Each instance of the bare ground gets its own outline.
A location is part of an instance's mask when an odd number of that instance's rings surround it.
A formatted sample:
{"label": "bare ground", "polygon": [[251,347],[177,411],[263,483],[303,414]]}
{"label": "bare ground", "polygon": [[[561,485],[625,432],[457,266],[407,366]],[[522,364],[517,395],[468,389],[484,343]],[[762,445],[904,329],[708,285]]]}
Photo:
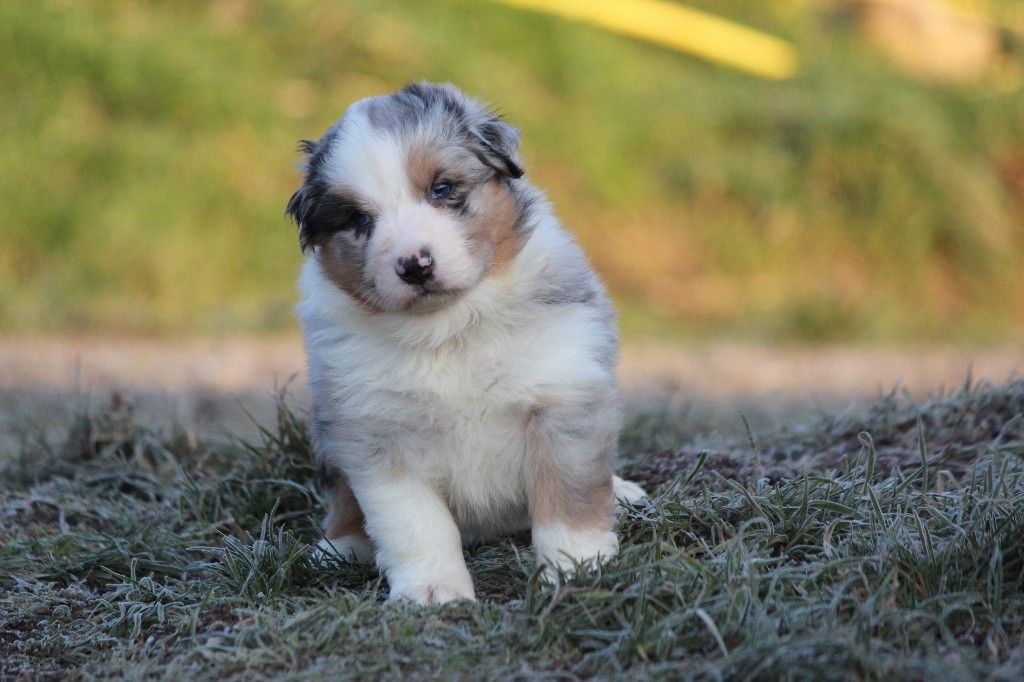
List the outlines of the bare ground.
{"label": "bare ground", "polygon": [[[126,395],[141,413],[155,423],[177,423],[204,437],[229,434],[248,435],[254,432],[253,422],[268,423],[273,419],[275,390],[287,385],[294,404],[301,408],[308,404],[301,344],[298,338],[194,340],[160,340],[31,337],[0,339],[0,443],[7,444],[31,430],[46,432],[83,401],[108,401],[113,394]],[[893,348],[843,346],[825,347],[770,346],[729,342],[687,346],[626,342],[619,373],[632,410],[647,409],[654,404],[689,435],[733,435],[774,425],[791,415],[825,408],[836,409],[888,393],[894,388],[918,397],[962,385],[968,375],[998,383],[1024,371],[1024,344],[980,349],[931,347]]]}

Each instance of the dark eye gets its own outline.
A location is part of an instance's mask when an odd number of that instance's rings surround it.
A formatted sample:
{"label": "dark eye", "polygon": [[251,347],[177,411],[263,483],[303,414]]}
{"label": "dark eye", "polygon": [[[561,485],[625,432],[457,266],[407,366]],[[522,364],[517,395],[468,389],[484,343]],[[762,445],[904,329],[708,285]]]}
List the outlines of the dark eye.
{"label": "dark eye", "polygon": [[361,211],[357,211],[352,214],[350,221],[351,224],[357,227],[365,227],[369,225],[371,221],[371,217],[368,213]]}
{"label": "dark eye", "polygon": [[451,195],[453,188],[451,184],[446,182],[436,182],[431,188],[431,197],[434,199],[443,199],[447,198]]}

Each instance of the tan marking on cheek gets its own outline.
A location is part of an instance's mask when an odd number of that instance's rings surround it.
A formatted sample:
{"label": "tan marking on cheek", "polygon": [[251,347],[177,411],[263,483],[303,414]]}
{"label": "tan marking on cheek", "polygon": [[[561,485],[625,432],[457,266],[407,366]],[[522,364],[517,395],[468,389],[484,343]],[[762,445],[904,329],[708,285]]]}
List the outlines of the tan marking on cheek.
{"label": "tan marking on cheek", "polygon": [[483,209],[471,219],[470,229],[467,236],[475,251],[489,252],[491,256],[491,274],[500,274],[514,260],[525,244],[525,235],[517,233],[515,229],[517,214],[515,203],[511,194],[500,180],[494,179],[481,186],[477,191],[479,196],[474,200]]}
{"label": "tan marking on cheek", "polygon": [[318,246],[316,256],[323,272],[329,280],[354,299],[365,309],[370,312],[379,312],[383,310],[370,299],[370,286],[364,282],[363,264],[352,262],[342,256],[340,244],[336,241],[345,238],[339,235],[335,235]]}
{"label": "tan marking on cheek", "polygon": [[611,529],[613,524],[613,493],[611,473],[595,473],[586,480],[573,480],[553,464],[550,457],[552,453],[536,452],[527,464],[530,468],[529,479],[531,488],[530,501],[531,522],[535,526],[558,523],[573,529]]}
{"label": "tan marking on cheek", "polygon": [[336,540],[341,538],[353,536],[368,539],[365,529],[365,518],[362,510],[345,477],[340,476],[330,493],[327,500],[329,509],[325,524],[325,535],[330,540]]}

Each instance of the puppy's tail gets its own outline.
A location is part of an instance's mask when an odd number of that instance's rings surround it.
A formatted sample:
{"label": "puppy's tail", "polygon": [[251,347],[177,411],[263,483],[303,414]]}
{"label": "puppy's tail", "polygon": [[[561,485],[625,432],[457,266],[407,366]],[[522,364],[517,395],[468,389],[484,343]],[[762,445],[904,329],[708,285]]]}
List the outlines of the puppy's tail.
{"label": "puppy's tail", "polygon": [[614,497],[618,503],[636,504],[648,496],[647,492],[640,486],[634,482],[625,480],[618,476],[613,476],[612,481]]}

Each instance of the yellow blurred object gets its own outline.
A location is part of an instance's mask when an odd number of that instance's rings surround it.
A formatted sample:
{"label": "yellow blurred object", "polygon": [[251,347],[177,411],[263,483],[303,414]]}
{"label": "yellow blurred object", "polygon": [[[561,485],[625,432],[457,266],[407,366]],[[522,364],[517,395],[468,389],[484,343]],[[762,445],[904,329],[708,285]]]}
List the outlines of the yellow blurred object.
{"label": "yellow blurred object", "polygon": [[495,0],[507,5],[544,12],[582,21],[625,35],[659,44],[676,50],[685,52],[766,78],[780,79],[790,77],[796,72],[798,61],[795,49],[786,41],[701,11],[662,0]]}

